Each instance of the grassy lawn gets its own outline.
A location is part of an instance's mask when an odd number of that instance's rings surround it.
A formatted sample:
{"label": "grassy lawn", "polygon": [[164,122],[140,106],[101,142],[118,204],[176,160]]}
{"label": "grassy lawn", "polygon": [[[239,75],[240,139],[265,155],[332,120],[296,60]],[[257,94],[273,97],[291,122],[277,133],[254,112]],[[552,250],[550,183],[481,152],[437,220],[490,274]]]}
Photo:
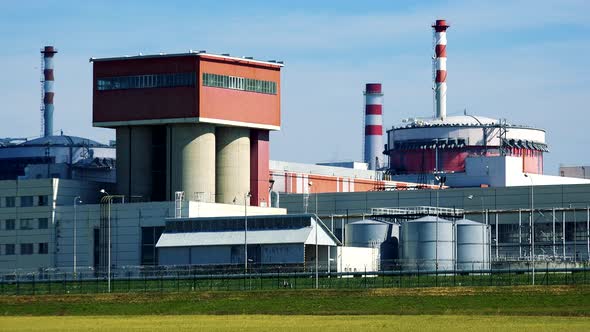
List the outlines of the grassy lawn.
{"label": "grassy lawn", "polygon": [[226,291],[208,292],[89,294],[71,295],[10,296],[0,296],[0,316],[64,316],[158,315],[313,315],[476,315],[533,316],[567,316],[590,317],[590,286],[503,286],[499,287],[473,287],[423,288],[344,290],[283,290],[238,292]]}
{"label": "grassy lawn", "polygon": [[152,316],[86,316],[64,317],[0,317],[0,325],[3,331],[62,331],[73,330],[96,331],[145,331],[233,331],[237,330],[244,331],[371,331],[446,331],[451,330],[476,331],[588,331],[590,321],[589,317],[563,317],[489,316],[420,315],[406,316],[379,315],[361,316],[302,316],[236,315],[226,316],[212,315]]}

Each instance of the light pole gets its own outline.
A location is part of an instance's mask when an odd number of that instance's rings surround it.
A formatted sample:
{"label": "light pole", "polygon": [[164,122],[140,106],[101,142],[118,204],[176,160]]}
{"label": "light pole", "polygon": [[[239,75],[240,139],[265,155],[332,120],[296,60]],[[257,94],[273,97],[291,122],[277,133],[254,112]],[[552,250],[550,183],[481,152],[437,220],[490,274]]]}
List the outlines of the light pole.
{"label": "light pole", "polygon": [[247,240],[247,231],[248,227],[247,210],[247,202],[250,197],[251,197],[251,193],[249,192],[244,195],[244,248],[244,270],[246,275],[248,268],[248,259]]}
{"label": "light pole", "polygon": [[80,196],[76,196],[74,199],[74,210],[73,231],[73,270],[74,278],[78,277],[77,276],[77,205],[78,203],[82,203],[81,198]]}
{"label": "light pole", "polygon": [[101,200],[101,203],[107,203],[108,209],[107,217],[108,223],[108,263],[107,270],[108,288],[108,292],[111,293],[111,209],[112,199],[116,197],[120,198],[124,200],[124,195],[110,195],[105,189],[101,189],[99,192],[105,195]]}
{"label": "light pole", "polygon": [[531,188],[531,250],[532,272],[532,285],[535,285],[535,241],[534,218],[534,186],[532,177],[528,174],[524,172],[524,176],[528,178],[530,180]]}
{"label": "light pole", "polygon": [[[316,207],[315,220],[315,288],[319,290],[319,258],[318,237],[318,232],[319,222],[317,214],[317,192],[316,195],[316,204],[315,209]],[[308,186],[308,193],[311,194],[312,186],[313,185],[312,181],[309,181]]]}

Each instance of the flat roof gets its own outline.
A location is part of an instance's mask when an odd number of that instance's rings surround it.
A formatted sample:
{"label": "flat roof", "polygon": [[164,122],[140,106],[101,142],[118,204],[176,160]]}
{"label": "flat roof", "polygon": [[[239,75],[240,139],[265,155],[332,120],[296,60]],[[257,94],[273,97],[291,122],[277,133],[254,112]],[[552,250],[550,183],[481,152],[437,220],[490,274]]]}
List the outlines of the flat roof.
{"label": "flat roof", "polygon": [[91,62],[101,62],[125,60],[131,60],[144,59],[157,58],[180,57],[200,57],[204,58],[225,60],[229,62],[234,62],[258,65],[265,65],[279,68],[284,66],[284,62],[271,60],[269,61],[259,60],[247,57],[239,57],[221,54],[222,55],[209,53],[198,51],[191,51],[184,53],[169,53],[149,54],[145,55],[141,54],[130,56],[107,57],[103,58],[96,58],[92,57],[88,60]]}

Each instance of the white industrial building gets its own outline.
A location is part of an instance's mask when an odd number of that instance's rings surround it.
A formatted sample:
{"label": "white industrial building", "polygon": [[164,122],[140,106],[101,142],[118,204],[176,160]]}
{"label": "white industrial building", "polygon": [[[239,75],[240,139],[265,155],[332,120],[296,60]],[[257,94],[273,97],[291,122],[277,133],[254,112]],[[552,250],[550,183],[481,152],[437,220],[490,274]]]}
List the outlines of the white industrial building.
{"label": "white industrial building", "polygon": [[[159,265],[218,265],[245,264],[245,244],[247,244],[248,263],[254,265],[295,265],[313,269],[317,261],[322,270],[330,269],[330,262],[336,262],[336,247],[342,245],[335,236],[316,216],[309,214],[294,214],[290,215],[272,215],[245,217],[190,218],[170,219],[166,221],[166,229],[156,245],[159,255]],[[337,264],[333,263],[334,271]]]}

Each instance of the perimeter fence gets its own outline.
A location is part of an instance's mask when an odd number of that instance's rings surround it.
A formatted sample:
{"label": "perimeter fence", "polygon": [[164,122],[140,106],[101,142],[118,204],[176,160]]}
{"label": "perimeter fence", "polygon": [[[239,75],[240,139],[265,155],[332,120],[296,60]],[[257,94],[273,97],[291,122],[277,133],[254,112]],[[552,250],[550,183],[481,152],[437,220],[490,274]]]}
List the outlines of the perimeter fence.
{"label": "perimeter fence", "polygon": [[223,291],[254,291],[288,289],[358,289],[383,288],[450,287],[483,286],[551,285],[590,285],[590,266],[589,262],[573,263],[538,262],[533,265],[529,262],[518,261],[489,265],[474,263],[471,269],[432,269],[428,262],[423,264],[391,262],[391,270],[371,271],[365,268],[360,268],[339,272],[333,267],[320,265],[317,272],[311,267],[292,265],[273,266],[265,265],[249,265],[247,271],[243,265],[205,266],[183,266],[161,267],[136,266],[111,269],[110,282],[108,273],[87,268],[76,271],[43,270],[39,271],[0,271],[0,295],[84,294],[100,293],[163,292]]}

